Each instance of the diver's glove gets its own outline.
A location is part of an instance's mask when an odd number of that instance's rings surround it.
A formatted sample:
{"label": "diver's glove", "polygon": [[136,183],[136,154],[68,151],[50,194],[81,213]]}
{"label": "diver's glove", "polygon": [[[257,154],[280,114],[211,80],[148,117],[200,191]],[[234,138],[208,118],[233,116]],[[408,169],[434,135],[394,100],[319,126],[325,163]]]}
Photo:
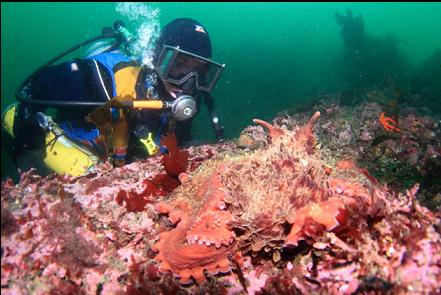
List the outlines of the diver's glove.
{"label": "diver's glove", "polygon": [[113,98],[106,103],[93,109],[90,113],[86,115],[85,119],[88,122],[95,124],[98,128],[106,126],[112,122],[112,112],[111,108],[119,108],[123,107],[125,103],[134,101],[134,97],[128,95],[123,97],[118,96]]}
{"label": "diver's glove", "polygon": [[115,144],[114,131],[116,127],[117,131],[119,135],[121,132],[121,128],[117,126],[122,126],[123,122],[120,121],[124,120],[122,114],[123,110],[117,108],[123,106],[127,102],[133,101],[133,97],[129,96],[119,97],[119,96],[113,98],[101,106],[95,108],[89,113],[85,117],[86,121],[94,124],[99,130],[101,139],[109,146],[114,146]]}
{"label": "diver's glove", "polygon": [[223,142],[225,140],[224,135],[224,127],[221,125],[220,125],[218,121],[212,120],[212,127],[215,133],[216,140],[219,142]]}
{"label": "diver's glove", "polygon": [[127,102],[132,102],[134,101],[134,97],[129,95],[127,95],[123,97],[117,96],[113,98],[109,101],[109,106],[115,108],[120,108],[125,106]]}
{"label": "diver's glove", "polygon": [[223,142],[225,140],[224,135],[224,130],[222,126],[218,129],[217,128],[215,132],[216,138],[216,140],[219,142]]}

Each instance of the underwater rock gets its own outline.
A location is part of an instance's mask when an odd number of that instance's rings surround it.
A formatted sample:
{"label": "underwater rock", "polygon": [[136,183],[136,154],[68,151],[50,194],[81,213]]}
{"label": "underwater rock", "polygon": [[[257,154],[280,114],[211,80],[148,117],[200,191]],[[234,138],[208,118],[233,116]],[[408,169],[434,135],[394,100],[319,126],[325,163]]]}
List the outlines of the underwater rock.
{"label": "underwater rock", "polygon": [[238,138],[236,143],[239,148],[245,148],[253,150],[264,147],[268,144],[267,137],[265,133],[263,128],[260,126],[247,126],[241,133]]}
{"label": "underwater rock", "polygon": [[354,92],[352,89],[348,89],[341,92],[340,97],[340,101],[339,99],[340,104],[345,106],[346,105],[352,105],[354,100]]}

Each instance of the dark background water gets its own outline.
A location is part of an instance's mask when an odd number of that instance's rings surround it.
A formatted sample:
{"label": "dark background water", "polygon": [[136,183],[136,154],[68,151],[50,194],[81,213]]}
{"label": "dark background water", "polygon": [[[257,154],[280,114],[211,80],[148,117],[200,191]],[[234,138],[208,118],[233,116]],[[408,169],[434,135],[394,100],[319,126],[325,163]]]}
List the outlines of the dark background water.
{"label": "dark background water", "polygon": [[[210,35],[213,45],[213,58],[227,66],[213,94],[228,139],[237,137],[242,129],[251,123],[252,118],[271,119],[279,112],[312,99],[321,93],[333,92],[378,84],[388,73],[393,72],[405,86],[410,86],[416,75],[421,87],[432,85],[435,92],[430,99],[435,107],[441,103],[436,87],[441,75],[441,33],[441,3],[154,3],[145,5],[159,10],[160,27],[175,18],[182,17],[194,18],[204,24]],[[64,50],[88,38],[99,34],[103,26],[111,26],[116,19],[122,19],[134,31],[140,22],[131,22],[127,17],[116,10],[116,3],[1,3],[1,106],[2,110],[15,100],[14,92],[27,75],[49,59]],[[340,34],[343,26],[338,24],[334,13],[338,12],[348,22],[347,9],[351,9],[355,20],[361,13],[363,25],[363,44],[357,44],[357,33]],[[11,143],[2,131],[1,145],[2,169],[2,180],[7,176],[16,176],[16,170],[10,157]],[[206,113],[202,112],[195,121],[194,136],[203,141],[213,141],[213,136]],[[348,28],[357,28],[356,24],[346,22]]]}

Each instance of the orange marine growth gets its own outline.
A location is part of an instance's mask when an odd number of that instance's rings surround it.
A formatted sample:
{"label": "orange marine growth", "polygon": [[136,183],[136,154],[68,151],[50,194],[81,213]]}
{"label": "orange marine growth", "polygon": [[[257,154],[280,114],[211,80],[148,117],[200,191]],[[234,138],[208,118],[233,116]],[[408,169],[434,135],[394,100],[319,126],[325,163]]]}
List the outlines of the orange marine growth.
{"label": "orange marine growth", "polygon": [[381,112],[379,120],[380,123],[386,131],[394,131],[398,132],[402,131],[397,127],[397,122],[391,118],[385,116],[385,112]]}

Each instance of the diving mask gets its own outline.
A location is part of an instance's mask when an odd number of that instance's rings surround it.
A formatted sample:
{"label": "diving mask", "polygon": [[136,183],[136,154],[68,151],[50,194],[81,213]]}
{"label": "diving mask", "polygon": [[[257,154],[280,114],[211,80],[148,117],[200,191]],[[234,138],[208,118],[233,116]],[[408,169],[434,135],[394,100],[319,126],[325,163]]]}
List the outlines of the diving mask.
{"label": "diving mask", "polygon": [[164,46],[156,64],[155,68],[161,80],[178,85],[184,85],[188,81],[194,82],[197,89],[208,92],[211,92],[220,76],[225,66],[203,57],[180,49],[178,47],[168,46]]}

